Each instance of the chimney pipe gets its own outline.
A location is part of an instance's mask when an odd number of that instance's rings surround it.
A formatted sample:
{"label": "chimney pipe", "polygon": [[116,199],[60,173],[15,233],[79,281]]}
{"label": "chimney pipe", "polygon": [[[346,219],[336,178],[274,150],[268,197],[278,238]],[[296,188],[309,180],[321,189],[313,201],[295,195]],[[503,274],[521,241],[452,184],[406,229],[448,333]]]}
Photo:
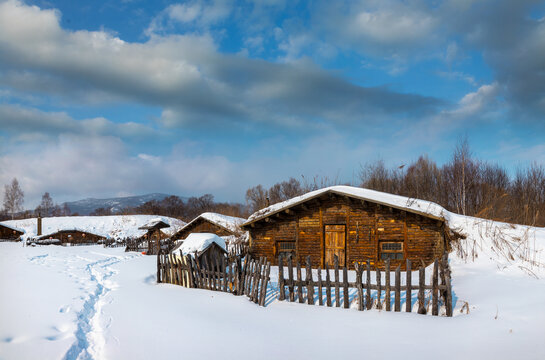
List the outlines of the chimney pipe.
{"label": "chimney pipe", "polygon": [[41,236],[42,234],[42,220],[40,212],[38,215],[37,222],[37,236]]}

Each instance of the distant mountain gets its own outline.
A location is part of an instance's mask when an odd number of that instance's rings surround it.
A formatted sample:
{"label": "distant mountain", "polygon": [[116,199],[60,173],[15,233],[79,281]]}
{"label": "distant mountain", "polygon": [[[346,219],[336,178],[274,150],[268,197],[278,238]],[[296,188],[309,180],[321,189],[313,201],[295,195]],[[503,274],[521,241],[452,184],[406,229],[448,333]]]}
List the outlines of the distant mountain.
{"label": "distant mountain", "polygon": [[[156,193],[150,194],[135,196],[100,199],[91,198],[70,202],[66,202],[72,214],[77,213],[80,215],[88,215],[97,209],[102,208],[109,208],[114,213],[120,212],[123,208],[130,207],[135,207],[143,204],[148,201],[155,200],[159,201],[171,195]],[[182,197],[185,201],[187,198]]]}

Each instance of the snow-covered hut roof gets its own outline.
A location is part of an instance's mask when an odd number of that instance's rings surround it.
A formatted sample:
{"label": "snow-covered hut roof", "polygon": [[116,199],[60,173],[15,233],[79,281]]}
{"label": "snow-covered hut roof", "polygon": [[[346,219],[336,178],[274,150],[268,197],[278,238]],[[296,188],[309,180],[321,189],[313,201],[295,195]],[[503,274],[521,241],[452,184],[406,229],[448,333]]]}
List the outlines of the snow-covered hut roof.
{"label": "snow-covered hut roof", "polygon": [[14,231],[21,232],[23,235],[25,232],[25,230],[21,228],[16,227],[5,223],[0,223],[0,226],[2,226]]}
{"label": "snow-covered hut roof", "polygon": [[242,226],[245,226],[290,208],[326,194],[330,193],[348,197],[360,200],[367,201],[410,212],[438,220],[444,220],[447,210],[435,203],[428,201],[422,200],[361,188],[349,186],[333,186],[313,191],[305,194],[270,206],[254,213],[249,218]]}
{"label": "snow-covered hut roof", "polygon": [[180,246],[173,249],[173,251],[181,250],[183,255],[192,255],[196,253],[198,257],[211,246],[215,243],[222,249],[227,252],[226,244],[223,238],[211,233],[191,233],[181,244]]}
{"label": "snow-covered hut roof", "polygon": [[202,219],[206,220],[232,233],[240,232],[240,227],[247,219],[237,217],[229,216],[217,213],[210,212],[206,212],[201,214],[185,225],[180,231],[184,230],[199,220]]}
{"label": "snow-covered hut roof", "polygon": [[[143,236],[147,231],[138,228],[158,218],[156,215],[112,215],[110,216],[82,216],[50,217],[42,218],[42,235],[46,235],[65,230],[76,230],[94,234],[108,238],[135,238]],[[3,225],[20,228],[24,230],[23,240],[36,237],[37,235],[37,218],[29,218],[29,219],[2,221]],[[168,235],[172,235],[185,225],[185,222],[178,219],[167,217],[158,217],[171,226],[163,230]]]}
{"label": "snow-covered hut roof", "polygon": [[162,220],[161,218],[154,218],[144,225],[138,228],[141,230],[161,229],[170,227],[170,225]]}

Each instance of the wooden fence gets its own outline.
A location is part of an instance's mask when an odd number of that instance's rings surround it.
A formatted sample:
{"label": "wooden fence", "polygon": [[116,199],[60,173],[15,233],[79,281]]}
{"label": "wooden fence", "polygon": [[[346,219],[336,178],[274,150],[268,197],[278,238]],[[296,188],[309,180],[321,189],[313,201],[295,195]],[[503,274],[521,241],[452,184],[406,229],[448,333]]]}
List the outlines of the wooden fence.
{"label": "wooden fence", "polygon": [[264,306],[267,293],[267,288],[270,277],[270,262],[266,262],[266,258],[252,259],[248,256],[243,262],[242,257],[212,257],[204,256],[196,261],[193,256],[182,255],[181,250],[179,255],[170,253],[160,252],[157,256],[157,283],[169,283],[190,288],[196,288],[227,292],[237,295],[247,295],[254,303]]}
{"label": "wooden fence", "polygon": [[[386,260],[384,285],[382,281],[382,274],[380,270],[375,271],[376,281],[372,283],[370,262],[355,264],[356,276],[355,282],[349,282],[347,267],[342,267],[343,279],[339,281],[339,271],[338,258],[335,256],[334,269],[334,281],[331,280],[330,272],[327,265],[325,271],[325,279],[322,278],[322,268],[317,268],[317,279],[314,279],[309,256],[306,260],[305,280],[301,274],[301,266],[299,262],[295,265],[296,279],[294,275],[294,267],[290,256],[287,261],[288,278],[284,278],[284,260],[282,256],[279,257],[279,300],[287,300],[294,302],[296,297],[299,303],[305,303],[305,292],[307,304],[314,305],[316,301],[315,291],[317,290],[317,300],[319,305],[332,306],[332,295],[336,307],[341,307],[341,293],[343,308],[350,308],[350,288],[355,289],[358,310],[371,309],[374,305],[378,308],[397,312],[401,311],[401,301],[403,292],[405,296],[405,312],[411,312],[413,307],[412,298],[412,291],[417,290],[418,314],[427,314],[431,303],[431,315],[439,316],[439,302],[441,298],[446,310],[446,316],[452,317],[452,300],[451,277],[447,254],[440,260],[435,260],[432,271],[430,284],[426,285],[426,267],[419,267],[418,285],[413,285],[411,266],[411,261],[407,259],[407,270],[404,275],[406,280],[405,285],[401,285],[402,276],[399,265],[394,272],[394,281],[390,269],[390,261]],[[426,302],[426,290],[430,290],[431,294]]]}

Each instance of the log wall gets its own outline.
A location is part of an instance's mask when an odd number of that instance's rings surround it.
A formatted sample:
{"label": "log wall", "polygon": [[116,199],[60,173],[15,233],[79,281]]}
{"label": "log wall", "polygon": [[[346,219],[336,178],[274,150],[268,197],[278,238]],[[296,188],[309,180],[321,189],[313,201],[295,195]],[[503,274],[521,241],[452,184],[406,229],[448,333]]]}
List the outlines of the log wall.
{"label": "log wall", "polygon": [[97,243],[102,240],[105,240],[105,238],[101,236],[95,234],[79,231],[60,231],[56,233],[43,237],[43,239],[47,239],[51,238],[60,240],[62,244],[69,243],[74,244],[93,243]]}
{"label": "log wall", "polygon": [[20,236],[24,234],[23,233],[9,228],[4,226],[3,227],[0,223],[0,239],[3,240],[15,240],[13,241],[19,240]]}
{"label": "log wall", "polygon": [[399,264],[404,271],[407,258],[414,263],[429,265],[445,251],[444,226],[443,222],[404,211],[369,202],[342,197],[325,195],[317,201],[311,200],[288,211],[270,216],[268,222],[264,219],[254,223],[254,227],[247,226],[251,237],[250,254],[255,257],[263,256],[269,259],[277,259],[279,252],[278,241],[296,241],[296,261],[303,263],[309,255],[313,267],[325,267],[325,252],[324,231],[325,225],[344,225],[346,229],[346,243],[345,248],[346,264],[353,269],[355,263],[370,260],[373,267],[384,269],[385,261],[380,259],[379,243],[388,241],[403,242],[403,259],[391,259],[391,266],[396,268]]}

